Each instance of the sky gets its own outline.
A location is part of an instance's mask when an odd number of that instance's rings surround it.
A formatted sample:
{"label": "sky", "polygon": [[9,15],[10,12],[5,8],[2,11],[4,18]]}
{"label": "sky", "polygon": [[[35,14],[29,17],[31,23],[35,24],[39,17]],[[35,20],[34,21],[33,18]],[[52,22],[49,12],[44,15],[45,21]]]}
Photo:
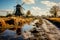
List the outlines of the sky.
{"label": "sky", "polygon": [[[22,4],[24,1],[25,4],[21,6],[25,9],[24,12],[27,12],[27,10],[30,10],[33,15],[50,15],[49,11],[52,6],[56,5],[60,5],[60,0],[0,0],[0,11],[0,15],[6,15],[5,11],[10,11],[14,10],[17,3],[20,4]],[[4,12],[1,11],[2,9]]]}

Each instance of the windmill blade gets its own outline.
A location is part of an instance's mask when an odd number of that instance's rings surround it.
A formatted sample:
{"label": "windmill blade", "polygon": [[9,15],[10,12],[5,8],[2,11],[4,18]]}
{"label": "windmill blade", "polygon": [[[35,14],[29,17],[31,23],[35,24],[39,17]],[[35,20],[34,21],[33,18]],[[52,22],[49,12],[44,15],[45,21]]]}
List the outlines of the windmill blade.
{"label": "windmill blade", "polygon": [[24,5],[26,3],[24,2],[20,5]]}
{"label": "windmill blade", "polygon": [[23,7],[21,8],[25,10]]}

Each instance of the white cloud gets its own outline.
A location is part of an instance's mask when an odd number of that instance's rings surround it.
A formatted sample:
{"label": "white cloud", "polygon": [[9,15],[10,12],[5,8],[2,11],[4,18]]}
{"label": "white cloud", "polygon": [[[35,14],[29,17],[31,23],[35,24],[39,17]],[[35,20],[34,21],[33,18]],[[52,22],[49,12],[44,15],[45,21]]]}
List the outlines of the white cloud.
{"label": "white cloud", "polygon": [[35,2],[35,0],[21,0],[27,4],[34,4]]}
{"label": "white cloud", "polygon": [[41,10],[41,8],[37,7],[32,7],[32,9],[38,11],[36,10]]}
{"label": "white cloud", "polygon": [[[45,9],[39,8],[41,7],[34,6],[32,8],[31,6],[30,12],[31,10],[31,14],[35,16],[40,15],[38,16],[45,15],[50,15],[49,10],[51,9],[49,7]],[[25,14],[28,10],[30,9],[26,10],[25,9]]]}
{"label": "white cloud", "polygon": [[4,16],[8,14],[8,13],[12,13],[14,11],[11,9],[8,9],[4,10],[0,10],[0,15],[3,15]]}
{"label": "white cloud", "polygon": [[49,7],[56,5],[59,5],[57,3],[48,1],[41,1],[42,4],[44,4]]}
{"label": "white cloud", "polygon": [[12,12],[14,10],[10,9],[6,9],[4,10],[0,10],[0,12],[10,12],[8,11]]}
{"label": "white cloud", "polygon": [[43,9],[38,7],[32,7],[31,13],[36,16],[39,15],[39,16],[44,15],[49,15],[51,13],[48,12],[49,8],[47,8],[48,10]]}
{"label": "white cloud", "polygon": [[50,15],[50,13],[46,11],[37,11],[39,10],[35,11],[33,10],[31,11],[33,15],[37,16],[37,15],[41,16],[42,15]]}
{"label": "white cloud", "polygon": [[58,4],[60,7],[60,2]]}
{"label": "white cloud", "polygon": [[5,11],[4,12],[0,10],[0,16],[4,16],[8,13]]}

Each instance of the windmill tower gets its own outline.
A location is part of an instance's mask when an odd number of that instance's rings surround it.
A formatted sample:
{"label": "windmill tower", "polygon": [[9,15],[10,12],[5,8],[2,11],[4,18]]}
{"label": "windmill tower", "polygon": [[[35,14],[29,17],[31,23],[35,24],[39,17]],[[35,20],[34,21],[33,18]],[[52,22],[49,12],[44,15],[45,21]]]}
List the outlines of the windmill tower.
{"label": "windmill tower", "polygon": [[23,3],[20,5],[18,2],[18,0],[16,0],[17,5],[16,6],[15,16],[22,16],[23,15],[22,11],[23,7],[22,6],[24,3]]}

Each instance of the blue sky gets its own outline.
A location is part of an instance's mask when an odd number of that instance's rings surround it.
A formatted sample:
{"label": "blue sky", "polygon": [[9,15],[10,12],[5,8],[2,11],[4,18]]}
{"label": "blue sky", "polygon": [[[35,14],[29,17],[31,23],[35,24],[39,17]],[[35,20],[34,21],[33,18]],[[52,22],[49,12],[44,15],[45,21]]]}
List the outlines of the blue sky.
{"label": "blue sky", "polygon": [[[49,7],[50,9],[53,5],[57,5],[60,4],[60,0],[18,0],[18,3],[21,4],[23,3],[21,2],[25,2],[26,3],[22,6],[26,9],[24,10],[29,10],[27,9],[31,10],[31,12],[36,14],[37,12],[41,13],[39,12],[43,13],[42,12],[44,13],[49,10]],[[14,10],[15,7],[13,6],[16,6],[16,0],[0,0],[0,10],[11,10],[9,9]],[[36,12],[35,13],[35,11],[36,11]]]}

